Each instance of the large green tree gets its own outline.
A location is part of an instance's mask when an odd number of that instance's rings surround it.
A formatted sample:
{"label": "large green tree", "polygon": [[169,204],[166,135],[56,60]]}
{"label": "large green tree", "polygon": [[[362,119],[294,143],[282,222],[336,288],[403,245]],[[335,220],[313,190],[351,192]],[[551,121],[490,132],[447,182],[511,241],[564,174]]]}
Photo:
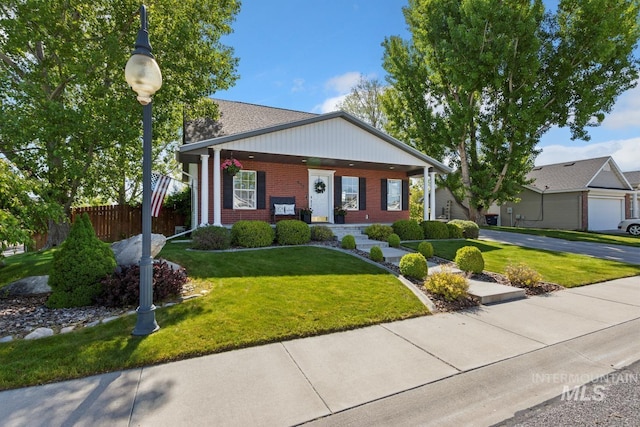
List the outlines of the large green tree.
{"label": "large green tree", "polygon": [[[106,186],[125,186],[130,172],[141,168],[141,107],[124,79],[124,67],[131,53],[140,24],[138,3],[132,0],[4,0],[0,5],[0,151],[27,176],[43,181],[42,200],[60,205],[67,214],[78,197],[100,196]],[[185,105],[195,105],[205,96],[234,84],[237,61],[231,48],[221,45],[220,37],[231,32],[231,24],[239,9],[238,0],[150,0],[148,6],[150,40],[163,74],[163,86],[154,98],[154,144],[161,148],[178,139]],[[51,221],[49,225],[49,246],[59,243],[68,233],[68,224]]]}
{"label": "large green tree", "polygon": [[435,158],[450,162],[457,172],[447,176],[447,183],[468,210],[470,219],[477,220],[490,204],[516,199],[538,152],[536,146],[542,134],[554,125],[571,128],[573,138],[588,139],[587,127],[600,124],[620,93],[634,86],[638,77],[638,60],[632,55],[639,36],[639,2],[635,0],[560,0],[556,11],[546,11],[541,0],[411,0],[403,12],[413,37],[408,41],[394,36],[385,40],[384,66],[388,73],[391,86],[383,95],[383,105],[388,117],[387,131]]}
{"label": "large green tree", "polygon": [[360,75],[358,82],[351,90],[344,100],[337,105],[339,109],[349,113],[372,126],[381,130],[385,128],[386,118],[382,107],[381,96],[385,89],[383,83],[376,78],[370,78]]}

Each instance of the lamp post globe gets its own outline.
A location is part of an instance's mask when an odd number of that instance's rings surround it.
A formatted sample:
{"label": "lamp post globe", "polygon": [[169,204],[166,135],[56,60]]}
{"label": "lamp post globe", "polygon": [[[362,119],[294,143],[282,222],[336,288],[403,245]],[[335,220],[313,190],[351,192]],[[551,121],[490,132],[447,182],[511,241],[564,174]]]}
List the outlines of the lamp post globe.
{"label": "lamp post globe", "polygon": [[127,82],[138,95],[137,99],[143,106],[143,190],[142,213],[142,252],[140,262],[140,301],[137,311],[137,321],[132,334],[138,336],[145,336],[157,331],[159,327],[155,318],[155,307],[153,303],[153,261],[151,255],[151,199],[152,119],[152,97],[162,84],[162,76],[158,65],[151,51],[148,35],[147,26],[146,8],[143,4],[140,8],[141,27],[136,38],[135,48],[125,67],[125,78]]}

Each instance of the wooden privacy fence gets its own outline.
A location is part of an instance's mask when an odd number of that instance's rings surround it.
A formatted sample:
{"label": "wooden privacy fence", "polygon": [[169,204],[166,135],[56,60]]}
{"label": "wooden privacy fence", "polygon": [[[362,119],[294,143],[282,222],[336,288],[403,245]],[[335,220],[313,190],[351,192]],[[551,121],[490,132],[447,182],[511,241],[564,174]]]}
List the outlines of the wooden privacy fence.
{"label": "wooden privacy fence", "polygon": [[[103,241],[108,242],[113,242],[127,238],[142,233],[142,218],[141,207],[133,207],[126,205],[107,205],[105,206],[97,206],[73,208],[70,221],[74,222],[77,216],[87,213],[98,238]],[[176,234],[176,227],[184,226],[185,222],[184,215],[177,214],[173,208],[162,207],[159,217],[152,219],[152,233],[162,234],[168,237]],[[34,236],[36,243],[36,249],[42,248],[46,242],[47,234]]]}

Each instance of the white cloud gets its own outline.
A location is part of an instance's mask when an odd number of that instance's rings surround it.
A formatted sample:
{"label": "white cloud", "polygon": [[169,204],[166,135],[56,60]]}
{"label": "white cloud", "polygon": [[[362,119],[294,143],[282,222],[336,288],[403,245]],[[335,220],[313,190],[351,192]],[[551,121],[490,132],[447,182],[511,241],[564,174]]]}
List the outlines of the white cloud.
{"label": "white cloud", "polygon": [[292,84],[291,92],[295,93],[297,92],[301,92],[305,90],[305,80],[301,78],[295,78],[293,81],[293,86]]}
{"label": "white cloud", "polygon": [[339,94],[346,94],[350,92],[351,88],[357,84],[360,78],[361,73],[357,72],[349,72],[333,77],[325,83],[325,88],[329,91],[336,92]]}
{"label": "white cloud", "polygon": [[605,117],[602,126],[607,129],[618,130],[626,128],[639,127],[640,123],[638,119],[640,116],[640,81],[638,81],[638,86],[622,94],[618,99],[611,113]]}
{"label": "white cloud", "polygon": [[316,113],[320,113],[322,114],[338,110],[337,106],[344,100],[347,94],[336,96],[325,99],[323,103],[317,105],[313,108],[312,112]]}
{"label": "white cloud", "polygon": [[544,147],[542,152],[536,159],[536,165],[554,164],[569,161],[580,160],[607,156],[611,156],[622,171],[629,171],[640,170],[640,137],[622,140],[614,140],[605,142],[582,145],[569,145],[565,146],[561,145],[548,145]]}

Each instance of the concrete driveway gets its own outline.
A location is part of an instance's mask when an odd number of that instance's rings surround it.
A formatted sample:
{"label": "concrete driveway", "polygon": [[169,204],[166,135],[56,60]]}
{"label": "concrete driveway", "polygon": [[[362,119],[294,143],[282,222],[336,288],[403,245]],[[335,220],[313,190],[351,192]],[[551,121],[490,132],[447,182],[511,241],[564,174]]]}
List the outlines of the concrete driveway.
{"label": "concrete driveway", "polygon": [[577,242],[554,238],[509,232],[484,229],[480,229],[480,236],[481,239],[540,249],[574,253],[587,255],[598,258],[624,262],[632,264],[640,264],[640,238],[638,247],[627,246],[586,242]]}

